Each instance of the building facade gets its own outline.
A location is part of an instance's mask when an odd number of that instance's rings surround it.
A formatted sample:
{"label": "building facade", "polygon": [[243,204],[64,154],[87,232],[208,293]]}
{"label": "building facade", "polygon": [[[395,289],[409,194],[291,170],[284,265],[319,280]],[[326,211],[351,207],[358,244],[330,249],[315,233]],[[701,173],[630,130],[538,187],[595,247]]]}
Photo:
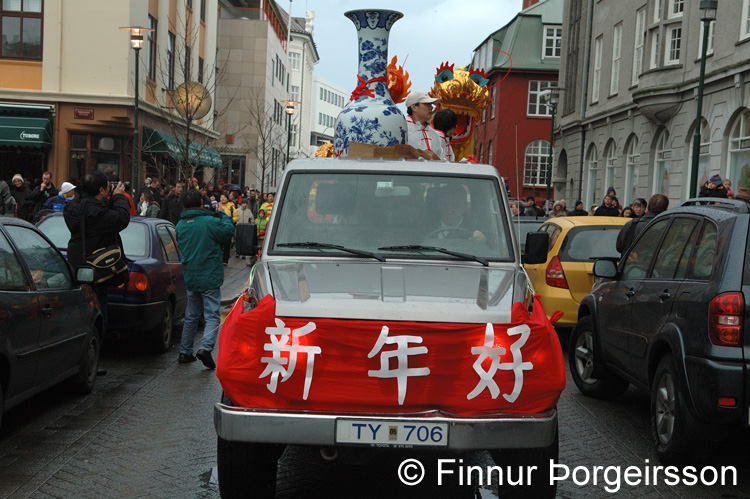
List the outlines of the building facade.
{"label": "building facade", "polygon": [[560,85],[565,88],[559,105],[560,125],[556,132],[554,183],[560,196],[582,198],[587,205],[600,203],[609,186],[614,186],[622,205],[630,204],[637,197],[647,198],[656,193],[667,194],[671,207],[697,194],[697,188],[715,173],[732,181],[733,190],[750,186],[750,121],[748,77],[750,73],[750,0],[719,2],[716,20],[709,28],[700,130],[700,146],[696,192],[691,192],[692,148],[697,112],[697,94],[702,54],[703,23],[700,18],[699,3],[680,0],[641,0],[626,3],[613,0],[565,0],[563,26],[564,54],[560,71]]}
{"label": "building facade", "polygon": [[[49,170],[57,186],[67,180],[77,180],[95,169],[115,171],[122,180],[133,180],[135,162],[141,179],[147,174],[174,181],[180,170],[174,168],[183,158],[176,150],[190,143],[180,142],[187,124],[174,109],[173,97],[176,87],[185,81],[200,80],[202,71],[215,66],[217,0],[134,0],[106,3],[95,0],[17,0],[3,2],[0,11],[0,119],[4,132],[0,138],[0,178],[7,180],[18,172],[31,182]],[[191,160],[198,169],[218,167],[219,155],[204,146],[212,136],[212,118],[211,114],[192,123]],[[145,37],[139,56],[139,79],[135,80],[136,56],[130,45],[130,34],[119,27],[138,26],[153,29]],[[135,83],[139,90],[140,134],[144,149],[134,163]]]}
{"label": "building facade", "polygon": [[339,114],[349,101],[349,92],[334,84],[316,76],[313,80],[312,96],[311,131],[309,138],[309,152],[314,156],[315,149],[326,142],[333,143],[335,127],[335,122]]}
{"label": "building facade", "polygon": [[292,17],[289,51],[290,85],[290,100],[296,102],[295,111],[291,119],[291,130],[290,159],[313,157],[309,145],[309,140],[313,118],[314,97],[313,78],[314,64],[318,63],[319,57],[313,38],[314,34],[314,12],[306,12],[306,18]]}
{"label": "building facade", "polygon": [[490,80],[487,85],[494,103],[483,114],[476,130],[475,153],[481,162],[494,165],[506,181],[510,196],[524,198],[534,196],[539,204],[546,196],[548,166],[550,157],[551,111],[543,97],[546,90],[557,82],[562,46],[562,0],[543,0],[536,3],[528,1],[523,5],[527,7],[505,26],[492,34],[475,49],[471,67],[484,69]]}

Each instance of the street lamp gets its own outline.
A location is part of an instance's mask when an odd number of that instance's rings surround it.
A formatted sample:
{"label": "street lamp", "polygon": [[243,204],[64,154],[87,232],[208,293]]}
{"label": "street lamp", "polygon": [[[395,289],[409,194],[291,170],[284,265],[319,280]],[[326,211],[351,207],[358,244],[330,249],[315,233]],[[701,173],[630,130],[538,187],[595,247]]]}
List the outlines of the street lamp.
{"label": "street lamp", "polygon": [[133,163],[132,184],[133,188],[139,185],[138,174],[138,164],[140,157],[140,147],[138,119],[139,99],[139,52],[143,45],[143,33],[153,31],[153,29],[140,27],[122,27],[119,29],[130,31],[131,35],[130,41],[131,47],[135,53],[135,83],[134,87],[135,91],[134,102],[134,121],[133,144]]}
{"label": "street lamp", "polygon": [[699,6],[701,13],[701,20],[703,24],[703,40],[699,79],[697,97],[697,114],[694,133],[693,142],[692,164],[688,198],[696,195],[697,189],[700,148],[703,92],[706,60],[710,23],[715,21],[718,0],[701,0]]}
{"label": "street lamp", "polygon": [[552,168],[554,153],[553,154],[554,131],[554,119],[559,99],[559,92],[561,89],[556,86],[551,86],[545,91],[544,98],[545,96],[547,106],[551,109],[551,128],[550,133],[549,156],[547,168],[546,185],[546,198],[545,215],[549,215],[551,192],[551,184]]}
{"label": "street lamp", "polygon": [[288,134],[287,149],[287,156],[286,154],[287,164],[290,160],[290,154],[291,132],[291,118],[295,111],[295,106],[301,103],[300,102],[291,100],[281,101],[282,104],[286,104],[286,112],[288,116],[287,121]]}

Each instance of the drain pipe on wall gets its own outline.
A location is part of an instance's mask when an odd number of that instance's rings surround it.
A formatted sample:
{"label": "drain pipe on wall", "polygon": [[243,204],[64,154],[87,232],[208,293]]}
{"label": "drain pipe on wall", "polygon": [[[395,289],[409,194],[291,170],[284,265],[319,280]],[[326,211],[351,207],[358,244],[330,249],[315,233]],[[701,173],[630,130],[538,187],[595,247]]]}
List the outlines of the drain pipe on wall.
{"label": "drain pipe on wall", "polygon": [[588,0],[589,6],[586,45],[586,59],[584,77],[584,89],[581,113],[581,127],[582,131],[581,138],[581,149],[579,167],[579,180],[578,195],[577,199],[582,199],[582,191],[583,173],[585,152],[586,127],[585,122],[588,94],[588,83],[590,67],[591,53],[591,42],[593,26],[593,18],[594,0]]}

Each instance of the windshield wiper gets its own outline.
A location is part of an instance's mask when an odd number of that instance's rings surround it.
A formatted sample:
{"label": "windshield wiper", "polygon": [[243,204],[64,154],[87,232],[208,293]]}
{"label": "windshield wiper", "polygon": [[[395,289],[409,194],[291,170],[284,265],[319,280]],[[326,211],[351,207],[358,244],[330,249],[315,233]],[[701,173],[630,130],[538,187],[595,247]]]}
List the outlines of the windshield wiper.
{"label": "windshield wiper", "polygon": [[458,258],[469,261],[475,261],[485,266],[489,266],[489,262],[485,259],[479,256],[456,252],[442,248],[432,246],[414,245],[403,245],[401,246],[393,246],[379,247],[378,250],[385,251],[434,251],[457,257]]}
{"label": "windshield wiper", "polygon": [[339,245],[316,242],[291,242],[289,243],[282,243],[275,245],[278,247],[316,248],[327,249],[334,249],[365,257],[373,258],[381,262],[385,262],[386,260],[382,255],[362,250],[349,248]]}

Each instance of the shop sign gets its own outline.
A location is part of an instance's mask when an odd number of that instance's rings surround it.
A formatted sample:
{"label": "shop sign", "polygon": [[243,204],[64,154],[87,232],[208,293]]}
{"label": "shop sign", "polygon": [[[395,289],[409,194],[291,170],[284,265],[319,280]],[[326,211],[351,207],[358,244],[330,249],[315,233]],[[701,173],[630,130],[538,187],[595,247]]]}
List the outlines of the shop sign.
{"label": "shop sign", "polygon": [[94,120],[94,108],[74,108],[74,119],[83,119]]}

